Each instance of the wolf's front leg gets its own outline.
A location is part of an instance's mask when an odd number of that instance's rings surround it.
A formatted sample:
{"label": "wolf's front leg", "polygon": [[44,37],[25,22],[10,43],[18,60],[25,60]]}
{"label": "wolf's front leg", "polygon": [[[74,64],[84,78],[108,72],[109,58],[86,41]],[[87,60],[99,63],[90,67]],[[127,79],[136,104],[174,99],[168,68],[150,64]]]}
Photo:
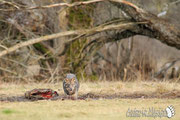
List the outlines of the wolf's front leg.
{"label": "wolf's front leg", "polygon": [[76,93],[72,96],[72,100],[77,100],[78,98],[78,93]]}

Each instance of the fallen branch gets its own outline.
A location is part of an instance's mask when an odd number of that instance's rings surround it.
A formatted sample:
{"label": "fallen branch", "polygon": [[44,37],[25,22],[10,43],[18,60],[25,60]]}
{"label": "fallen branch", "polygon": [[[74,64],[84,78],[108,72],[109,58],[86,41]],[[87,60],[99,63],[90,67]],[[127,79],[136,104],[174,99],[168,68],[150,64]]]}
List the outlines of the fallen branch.
{"label": "fallen branch", "polygon": [[177,59],[170,61],[166,63],[161,67],[159,71],[155,73],[153,77],[156,78],[160,76],[164,77],[165,75],[166,73],[167,75],[167,71],[171,68],[172,68],[172,65],[173,67],[176,63],[176,62],[180,61],[180,58],[177,58]]}
{"label": "fallen branch", "polygon": [[[168,45],[169,46],[174,47],[178,49],[180,49],[180,30],[176,28],[173,24],[171,24],[165,20],[162,19],[157,17],[157,16],[146,11],[142,9],[131,3],[124,0],[123,1],[119,0],[110,0],[112,4],[116,5],[116,6],[127,14],[133,19],[138,22],[143,21],[148,21],[148,24],[145,25],[143,29],[145,30],[146,28],[148,31],[152,31],[153,35],[153,38],[155,38],[162,42],[163,43]],[[146,35],[149,36],[151,35]]]}
{"label": "fallen branch", "polygon": [[[135,25],[140,24],[144,24],[148,22],[130,22],[128,23],[123,23],[107,25],[105,26],[95,27],[91,29],[81,30],[70,31],[62,32],[54,34],[43,36],[38,38],[32,39],[29,40],[15,45],[1,52],[0,53],[0,57],[1,57],[14,51],[22,47],[23,47],[34,44],[40,42],[49,40],[54,39],[60,37],[76,35],[80,35],[84,34],[88,35],[108,30],[117,29],[128,29]],[[69,41],[65,41],[65,43],[73,41],[71,40]]]}

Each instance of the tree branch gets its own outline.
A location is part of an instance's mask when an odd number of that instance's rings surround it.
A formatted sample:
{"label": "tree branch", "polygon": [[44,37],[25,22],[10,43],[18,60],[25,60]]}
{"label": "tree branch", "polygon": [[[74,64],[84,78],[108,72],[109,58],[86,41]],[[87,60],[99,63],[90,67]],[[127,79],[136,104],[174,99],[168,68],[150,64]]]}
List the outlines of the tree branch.
{"label": "tree branch", "polygon": [[60,3],[48,5],[42,6],[38,6],[25,8],[21,6],[19,6],[15,5],[17,6],[13,5],[15,4],[10,2],[4,2],[9,4],[14,6],[16,7],[15,8],[17,9],[0,9],[0,11],[8,11],[23,10],[27,10],[42,9],[46,9],[56,7],[63,7],[61,6],[72,7],[82,5],[87,5],[88,4],[100,2],[105,1],[107,0],[91,0],[89,1],[82,1],[84,2],[80,1],[82,2],[67,3]]}
{"label": "tree branch", "polygon": [[[80,30],[70,31],[62,32],[54,34],[43,36],[38,38],[32,39],[29,40],[15,45],[1,52],[0,53],[0,57],[2,57],[2,56],[10,53],[22,47],[23,47],[34,44],[40,42],[49,40],[54,39],[60,37],[76,35],[80,35],[84,34],[89,35],[100,32],[108,30],[119,29],[125,29],[125,30],[130,28],[138,24],[144,24],[148,22],[130,22],[128,23],[124,23],[114,24],[103,26],[95,27],[91,29]],[[72,42],[73,39],[69,41],[65,41],[65,43]]]}
{"label": "tree branch", "polygon": [[[113,29],[121,32],[122,28],[124,31],[129,29],[130,31],[135,33],[138,34],[143,34],[151,37],[156,38],[163,43],[164,43],[170,46],[175,47],[180,50],[180,31],[174,26],[166,21],[159,18],[157,16],[150,13],[142,9],[131,3],[124,0],[91,0],[89,1],[78,2],[70,3],[61,3],[44,6],[38,7],[23,8],[27,10],[38,9],[42,9],[54,7],[63,6],[72,7],[80,5],[86,5],[92,3],[107,1],[109,1],[114,4],[123,11],[131,17],[135,22],[121,24],[121,23],[107,25],[105,26],[95,27],[91,29],[82,30],[70,31],[63,32],[45,36],[27,41],[22,43],[20,43],[1,52],[0,53],[0,57],[7,54],[12,52],[22,47],[34,44],[40,42],[56,38],[65,36],[78,35],[92,35],[96,33]],[[70,43],[73,41],[71,40],[69,41],[65,41],[66,43]],[[136,26],[135,30],[133,26],[136,24],[137,26]],[[21,6],[18,10],[23,9]],[[145,25],[138,25],[137,24],[143,24]],[[116,38],[119,39],[119,38],[120,37]]]}
{"label": "tree branch", "polygon": [[[153,37],[157,39],[163,43],[168,45],[169,46],[176,47],[174,48],[180,49],[180,30],[176,28],[173,24],[171,24],[165,20],[162,19],[157,17],[157,16],[146,11],[142,9],[131,3],[124,0],[123,1],[119,0],[111,0],[112,3],[116,5],[116,6],[122,10],[131,17],[137,22],[144,21],[148,21],[148,22],[144,27],[143,29],[145,30],[146,29],[150,31],[153,31]],[[148,34],[147,36],[149,36]]]}

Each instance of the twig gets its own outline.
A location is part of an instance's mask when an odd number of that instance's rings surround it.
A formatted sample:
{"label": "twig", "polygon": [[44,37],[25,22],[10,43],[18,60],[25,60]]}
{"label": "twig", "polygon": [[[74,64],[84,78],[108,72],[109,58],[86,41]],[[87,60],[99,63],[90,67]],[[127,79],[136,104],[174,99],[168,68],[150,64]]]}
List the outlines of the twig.
{"label": "twig", "polygon": [[78,2],[70,3],[60,3],[48,5],[42,6],[38,6],[26,8],[19,8],[18,6],[18,9],[0,9],[0,11],[8,11],[23,10],[28,10],[41,9],[45,9],[55,7],[63,7],[61,6],[72,7],[81,5],[85,5],[98,2],[107,1],[105,0],[91,0],[89,1]]}
{"label": "twig", "polygon": [[176,0],[178,1],[171,2],[170,5],[176,4],[180,2],[180,0]]}
{"label": "twig", "polygon": [[[47,82],[49,83],[50,82],[54,82],[56,72],[57,74],[58,72],[59,68],[58,70],[59,66],[59,62],[55,69],[51,74],[51,76]],[[52,70],[51,69],[51,71],[52,71]]]}
{"label": "twig", "polygon": [[18,74],[14,72],[4,68],[0,67],[0,70],[11,73],[11,74],[18,75]]}
{"label": "twig", "polygon": [[178,58],[174,60],[166,63],[162,66],[158,72],[154,74],[154,78],[157,77],[162,74],[167,72],[167,70],[173,66],[177,61],[180,61],[180,58]]}
{"label": "twig", "polygon": [[55,7],[63,6],[72,7],[76,6],[89,4],[98,2],[107,1],[105,0],[91,0],[89,1],[80,2],[68,3],[60,3],[54,4],[43,6],[33,7],[27,8],[27,10],[38,9],[43,9]]}
{"label": "twig", "polygon": [[64,6],[69,7],[73,7],[77,6],[90,4],[100,2],[110,1],[111,2],[122,3],[130,6],[134,8],[138,11],[142,10],[141,9],[135,5],[130,2],[123,0],[88,0],[90,1],[85,1],[70,3],[59,3],[48,5],[42,6],[38,6],[26,8],[21,7],[16,5],[16,8],[18,9],[0,9],[0,11],[8,11],[23,10],[27,10],[42,9],[46,9],[56,7],[60,7]]}
{"label": "twig", "polygon": [[8,59],[4,57],[0,58],[1,59],[6,60],[4,61],[9,61],[22,66],[22,67],[27,68],[28,66],[24,64],[19,62],[12,59]]}
{"label": "twig", "polygon": [[17,4],[12,2],[1,0],[3,1],[0,0],[0,2],[2,2],[4,4],[8,4],[13,6],[17,9],[19,9],[21,8],[17,6],[19,5],[15,5]]}
{"label": "twig", "polygon": [[7,50],[8,48],[7,47],[0,44],[0,47]]}

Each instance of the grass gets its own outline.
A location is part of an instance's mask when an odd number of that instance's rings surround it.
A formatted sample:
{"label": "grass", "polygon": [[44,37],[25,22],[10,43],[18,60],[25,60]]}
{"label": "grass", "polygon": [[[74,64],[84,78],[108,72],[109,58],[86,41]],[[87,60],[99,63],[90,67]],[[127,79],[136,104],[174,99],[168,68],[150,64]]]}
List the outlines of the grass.
{"label": "grass", "polygon": [[[126,114],[129,108],[132,109],[146,109],[153,108],[158,110],[163,108],[163,110],[168,106],[172,104],[175,108],[176,115],[172,117],[173,120],[179,120],[180,116],[179,112],[180,112],[180,98],[172,99],[157,99],[155,98],[151,99],[147,99],[139,98],[137,99],[101,99],[97,100],[89,99],[72,101],[74,100],[63,100],[65,101],[57,100],[58,101],[45,100],[30,102],[0,102],[0,120],[56,120],[77,119],[82,120],[87,119],[92,120],[90,119],[100,120],[98,119],[109,120],[111,119],[116,120],[138,120],[142,119],[147,120],[155,119],[153,117],[126,117]],[[178,83],[160,82],[136,82],[132,83],[114,82],[101,82],[93,83],[90,82],[86,83],[81,83],[80,94],[84,94],[90,92],[96,94],[108,94],[106,95],[122,92],[129,93],[133,93],[138,91],[141,92],[157,92],[162,93],[172,91],[175,89],[180,91],[180,86]],[[26,91],[35,88],[51,88],[58,91],[59,93],[63,93],[62,88],[62,83],[50,84],[45,84],[41,83],[37,84],[34,83],[30,84],[10,84],[4,83],[0,85],[0,97],[3,96],[22,95]],[[161,119],[168,120],[168,118],[163,117]],[[161,118],[156,118],[157,120]]]}
{"label": "grass", "polygon": [[[126,117],[126,113],[128,110],[128,108],[133,109],[143,109],[143,108],[147,109],[153,107],[157,109],[161,108],[164,109],[168,106],[171,105],[175,106],[176,114],[173,118],[173,120],[178,120],[180,116],[178,113],[180,110],[180,104],[179,99],[170,100],[168,99],[163,100],[161,99],[136,99],[132,100],[128,99],[114,99],[112,100],[89,100],[85,101],[81,100],[73,101],[69,100],[63,101],[44,101],[26,102],[22,102],[8,103],[4,102],[0,103],[0,119],[3,120],[19,120],[23,119],[30,120],[59,120],[66,119],[70,118],[83,120],[84,119],[102,119],[106,120],[111,119],[117,120],[124,119],[137,119],[135,120],[144,119],[148,119],[146,118],[136,118]],[[3,112],[5,111],[9,110],[7,111],[14,111],[12,112]],[[150,119],[155,119],[153,118],[147,118]],[[162,118],[165,119],[167,118]]]}
{"label": "grass", "polygon": [[[93,93],[99,95],[109,95],[122,93],[131,94],[139,92],[139,93],[143,93],[147,94],[154,93],[159,94],[166,93],[174,91],[180,91],[180,85],[179,83],[161,82],[145,82],[141,81],[131,82],[122,82],[120,81],[108,82],[104,81],[106,82],[86,82],[80,83],[80,88],[79,93],[80,95],[88,93]],[[25,93],[27,91],[36,88],[50,88],[54,90],[58,91],[58,93],[63,94],[62,83],[48,83],[50,84],[44,83],[36,83],[22,84],[4,83],[0,83],[0,95],[6,95],[8,94],[9,96],[16,95],[21,95]]]}

